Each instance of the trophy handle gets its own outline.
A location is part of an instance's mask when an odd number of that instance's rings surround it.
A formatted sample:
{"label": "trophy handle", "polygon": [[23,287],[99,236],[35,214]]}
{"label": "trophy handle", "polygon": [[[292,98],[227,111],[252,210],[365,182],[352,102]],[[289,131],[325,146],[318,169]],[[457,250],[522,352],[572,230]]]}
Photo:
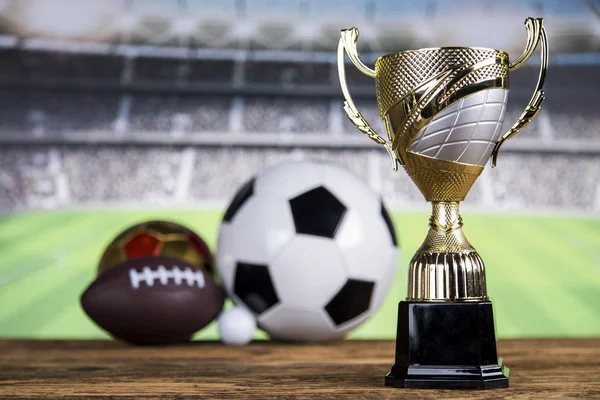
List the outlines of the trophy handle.
{"label": "trophy handle", "polygon": [[372,69],[368,67],[359,59],[356,46],[359,33],[358,28],[353,28],[342,30],[337,52],[338,71],[340,83],[344,98],[344,109],[348,118],[357,128],[371,139],[385,148],[389,155],[393,163],[393,168],[395,172],[398,168],[398,160],[394,153],[391,145],[374,130],[358,110],[353,102],[346,83],[344,53],[347,53],[350,59],[356,68],[363,73],[373,78],[376,78],[376,72]]}
{"label": "trophy handle", "polygon": [[540,69],[537,83],[535,91],[527,106],[516,122],[512,126],[509,131],[504,134],[496,144],[492,154],[492,167],[496,168],[498,153],[502,144],[507,140],[516,135],[519,131],[530,123],[538,114],[545,98],[543,88],[548,62],[548,41],[542,18],[535,18],[528,17],[525,22],[528,38],[526,47],[523,53],[513,62],[509,66],[510,71],[516,70],[528,60],[535,50],[541,40],[540,63]]}

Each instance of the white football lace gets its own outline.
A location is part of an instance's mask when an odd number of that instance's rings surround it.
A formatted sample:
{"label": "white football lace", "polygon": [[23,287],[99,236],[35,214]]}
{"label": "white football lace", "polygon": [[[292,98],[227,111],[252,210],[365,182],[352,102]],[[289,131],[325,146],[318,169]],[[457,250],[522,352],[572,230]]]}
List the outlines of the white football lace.
{"label": "white football lace", "polygon": [[144,266],[141,272],[139,272],[132,267],[129,271],[129,275],[131,287],[135,289],[139,288],[141,282],[145,283],[149,287],[154,286],[155,279],[162,285],[166,285],[170,278],[177,285],[179,285],[185,281],[189,287],[195,284],[200,288],[205,287],[205,280],[202,271],[192,271],[192,269],[188,267],[182,270],[177,266],[174,266],[170,269],[166,269],[164,265],[159,265],[156,270],[153,271],[149,266]]}

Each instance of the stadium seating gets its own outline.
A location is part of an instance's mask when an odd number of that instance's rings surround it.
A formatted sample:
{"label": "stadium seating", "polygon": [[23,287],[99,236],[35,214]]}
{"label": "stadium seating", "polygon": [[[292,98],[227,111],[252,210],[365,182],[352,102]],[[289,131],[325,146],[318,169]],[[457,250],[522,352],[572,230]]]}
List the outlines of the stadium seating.
{"label": "stadium seating", "polygon": [[116,118],[119,104],[119,96],[114,94],[83,92],[34,91],[30,92],[30,113],[37,113],[39,121],[29,121],[38,124],[38,128],[44,129],[42,135],[59,136],[63,134],[74,133],[78,134],[95,133],[111,134],[113,130],[113,125]]}
{"label": "stadium seating", "polygon": [[33,134],[34,130],[34,126],[40,115],[31,109],[30,96],[29,91],[14,89],[0,89],[0,136],[5,136],[28,135]]}
{"label": "stadium seating", "polygon": [[[400,205],[423,204],[422,196],[403,172],[394,173],[385,152],[368,148],[360,149],[329,150],[310,145],[300,148],[269,146],[267,142],[280,133],[291,144],[297,134],[307,140],[328,141],[328,136],[361,135],[344,115],[334,65],[330,63],[290,61],[246,61],[242,64],[232,58],[211,60],[141,56],[123,56],[2,49],[0,53],[0,138],[11,144],[0,148],[0,212],[30,208],[96,204],[102,202],[142,202],[152,204],[177,201],[225,200],[232,196],[238,186],[259,170],[280,160],[305,157],[321,159],[345,165],[365,179],[391,203]],[[469,205],[524,210],[557,207],[589,211],[600,209],[598,154],[580,155],[567,152],[552,154],[527,153],[522,151],[518,153],[507,152],[501,156],[499,169],[487,168],[468,196]],[[600,140],[600,121],[585,83],[592,74],[590,68],[556,69],[556,82],[550,89],[558,94],[548,100],[538,120],[513,142],[535,138],[545,142],[567,138],[577,143]],[[347,70],[348,80],[356,94],[356,106],[379,133],[385,134],[374,97],[374,81],[350,66]],[[537,70],[524,68],[511,83],[515,94],[506,112],[505,131],[517,119],[527,101]],[[213,141],[215,132],[256,139],[263,147],[247,146],[240,142],[236,147],[213,147],[191,146],[204,135]],[[158,137],[172,139],[180,147],[159,147],[153,140]],[[73,143],[72,138],[90,138],[101,143],[89,146]],[[571,79],[577,87],[560,86],[561,79]],[[582,94],[567,101],[565,95],[574,91]],[[29,143],[15,144],[13,138],[25,139]],[[318,89],[313,92],[294,93],[307,88]],[[134,139],[140,145],[131,145],[128,139]]]}
{"label": "stadium seating", "polygon": [[233,74],[233,61],[227,60],[206,60],[148,57],[136,57],[133,62],[135,72],[133,78],[134,81],[160,82],[162,81],[176,83],[193,82],[227,83],[231,82]]}
{"label": "stadium seating", "polygon": [[594,100],[589,102],[581,101],[571,103],[567,101],[559,105],[549,104],[549,113],[551,117],[553,132],[555,138],[586,139],[595,139],[600,140],[600,117]]}
{"label": "stadium seating", "polygon": [[139,57],[135,59],[135,69],[134,80],[161,81],[169,81],[174,82],[187,80],[190,70],[189,64],[179,59],[171,58]]}
{"label": "stadium seating", "polygon": [[123,68],[124,62],[123,58],[119,56],[70,53],[61,53],[41,51],[22,51],[14,61],[18,63],[16,68],[30,78],[39,78],[48,79],[56,78],[90,80],[110,80],[117,81],[120,79]]}
{"label": "stadium seating", "polygon": [[129,130],[134,134],[148,132],[158,132],[168,134],[173,131],[173,119],[178,111],[177,97],[173,96],[142,95],[133,97],[131,112],[129,119]]}
{"label": "stadium seating", "polygon": [[[388,203],[402,206],[423,205],[422,196],[403,171],[393,172],[386,153],[376,150],[339,150],[235,148],[204,148],[192,149],[193,158],[182,157],[190,149],[162,147],[124,146],[11,146],[0,149],[0,212],[30,208],[107,203],[141,202],[149,204],[213,200],[224,201],[230,198],[239,186],[258,171],[279,161],[302,158],[323,160],[346,166],[367,181],[373,188],[382,193]],[[475,184],[467,199],[470,207],[516,210],[534,210],[558,208],[591,211],[600,209],[598,156],[522,154],[504,154],[501,158],[501,168],[487,168]],[[191,167],[191,176],[182,178],[181,170]]]}
{"label": "stadium seating", "polygon": [[128,130],[134,135],[147,132],[170,134],[176,136],[186,134],[192,134],[206,132],[219,132],[229,129],[228,121],[231,99],[223,96],[185,96],[163,95],[134,95],[132,99]]}
{"label": "stadium seating", "polygon": [[273,97],[248,97],[244,99],[243,125],[246,132],[263,133],[327,133],[328,127],[329,103],[326,98],[295,98]]}
{"label": "stadium seating", "polygon": [[228,60],[192,60],[188,62],[190,67],[189,80],[193,82],[228,83],[232,82],[233,76],[234,61]]}
{"label": "stadium seating", "polygon": [[116,201],[124,202],[133,201],[141,201],[156,204],[166,200],[173,192],[176,181],[179,161],[178,152],[171,149],[156,148],[148,149],[124,146],[116,148],[79,147],[62,149],[62,168],[67,178],[71,202],[76,203],[93,203]]}
{"label": "stadium seating", "polygon": [[12,79],[17,79],[26,77],[27,71],[23,68],[22,59],[22,52],[16,49],[9,48],[7,49],[0,49],[0,78],[8,81]]}
{"label": "stadium seating", "polygon": [[327,84],[332,82],[332,65],[327,63],[295,62],[264,62],[248,61],[245,66],[245,78],[248,83],[265,83],[286,85],[303,84]]}

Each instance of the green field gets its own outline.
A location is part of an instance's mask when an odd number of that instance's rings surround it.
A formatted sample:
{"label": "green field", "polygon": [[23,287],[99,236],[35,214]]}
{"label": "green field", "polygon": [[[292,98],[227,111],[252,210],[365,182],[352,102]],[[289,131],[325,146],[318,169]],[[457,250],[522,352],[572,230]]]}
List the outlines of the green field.
{"label": "green field", "polygon": [[[488,292],[494,302],[498,337],[600,336],[600,219],[588,217],[557,217],[464,213],[466,234],[486,261]],[[80,210],[24,213],[0,217],[0,337],[65,338],[104,338],[108,337],[89,320],[79,306],[79,296],[95,276],[95,266],[104,245],[122,229],[134,223],[149,219],[167,219],[182,223],[194,229],[205,238],[214,250],[221,212],[206,210]],[[399,273],[383,307],[375,316],[352,333],[350,338],[391,338],[395,336],[397,302],[406,295],[406,267],[410,258],[425,237],[428,216],[424,213],[393,213],[401,244],[401,256],[398,263]],[[216,339],[214,323],[199,333],[197,338]],[[266,337],[259,332],[258,338]]]}

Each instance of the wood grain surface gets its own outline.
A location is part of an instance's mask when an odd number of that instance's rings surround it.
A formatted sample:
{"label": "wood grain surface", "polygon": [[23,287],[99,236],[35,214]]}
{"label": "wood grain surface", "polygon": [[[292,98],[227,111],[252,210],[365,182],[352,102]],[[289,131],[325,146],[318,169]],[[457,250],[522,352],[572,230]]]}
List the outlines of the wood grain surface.
{"label": "wood grain surface", "polygon": [[284,344],[272,342],[256,342],[244,347],[226,347],[216,342],[198,342],[187,345],[164,347],[132,347],[113,341],[56,341],[0,340],[0,399],[25,398],[163,399],[232,398],[238,399],[295,398],[326,399],[338,398],[381,399],[600,399],[600,339],[562,340],[529,340],[504,340],[499,342],[499,353],[510,368],[510,388],[490,391],[455,391],[395,389],[383,386],[383,379],[393,361],[394,343],[390,341],[345,341],[327,344]]}

